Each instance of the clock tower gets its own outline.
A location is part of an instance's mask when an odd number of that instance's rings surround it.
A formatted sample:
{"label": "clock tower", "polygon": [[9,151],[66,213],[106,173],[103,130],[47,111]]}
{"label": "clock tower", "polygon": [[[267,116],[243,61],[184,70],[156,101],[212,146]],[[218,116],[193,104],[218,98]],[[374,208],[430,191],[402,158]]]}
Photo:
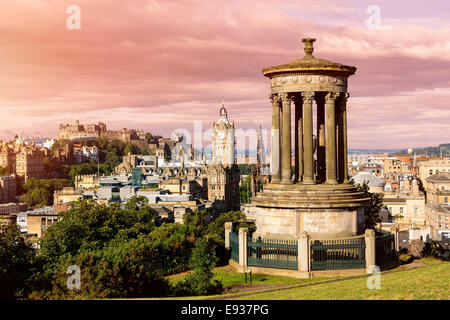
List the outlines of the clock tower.
{"label": "clock tower", "polygon": [[217,122],[213,122],[212,127],[212,135],[211,139],[212,153],[212,160],[207,169],[208,187],[208,200],[212,202],[217,212],[225,212],[240,209],[240,195],[239,190],[240,174],[238,166],[235,162],[235,131],[234,122],[229,122],[227,115],[227,111],[222,103]]}
{"label": "clock tower", "polygon": [[212,135],[211,139],[212,151],[212,162],[217,164],[230,165],[235,164],[235,134],[234,121],[232,122],[228,121],[227,112],[223,104],[219,113],[219,117],[218,121],[213,123],[212,128]]}

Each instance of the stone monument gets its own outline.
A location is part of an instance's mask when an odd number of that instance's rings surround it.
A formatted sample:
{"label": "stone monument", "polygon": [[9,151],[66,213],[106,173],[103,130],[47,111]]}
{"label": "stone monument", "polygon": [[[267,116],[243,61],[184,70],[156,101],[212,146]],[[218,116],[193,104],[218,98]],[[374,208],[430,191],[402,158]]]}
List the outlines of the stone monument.
{"label": "stone monument", "polygon": [[[348,181],[347,156],[347,100],[350,96],[347,92],[347,78],[355,73],[357,68],[313,57],[313,38],[305,38],[305,57],[277,66],[263,69],[263,74],[270,79],[271,87],[270,99],[272,103],[271,182],[251,200],[256,207],[256,236],[278,239],[298,239],[301,233],[305,231],[313,238],[322,239],[333,239],[346,238],[364,233],[364,209],[369,200]],[[292,149],[295,161],[294,171],[292,169]],[[292,136],[292,119],[294,123],[294,135]],[[291,104],[294,110],[291,117]]]}

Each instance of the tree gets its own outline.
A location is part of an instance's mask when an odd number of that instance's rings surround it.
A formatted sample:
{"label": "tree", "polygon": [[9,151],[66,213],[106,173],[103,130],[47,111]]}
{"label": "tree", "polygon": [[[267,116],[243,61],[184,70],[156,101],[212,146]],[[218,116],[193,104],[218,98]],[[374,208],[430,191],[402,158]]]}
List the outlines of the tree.
{"label": "tree", "polygon": [[5,167],[0,167],[0,176],[8,176],[12,174],[14,172],[11,166],[7,166]]}
{"label": "tree", "polygon": [[239,189],[241,201],[241,203],[247,203],[251,197],[251,187],[250,182],[251,176],[249,175],[242,183]]}
{"label": "tree", "polygon": [[240,164],[238,165],[239,169],[241,175],[250,175],[251,173],[251,165],[247,164]]}
{"label": "tree", "polygon": [[196,235],[199,237],[203,236],[206,234],[207,224],[207,212],[206,210],[202,210],[200,211],[190,212],[186,212],[183,216],[183,223],[187,225],[190,225],[196,229]]}
{"label": "tree", "polygon": [[[379,193],[373,193],[369,192],[369,187],[366,181],[362,185],[356,184],[357,191],[363,193],[366,198],[370,198],[370,201],[364,213],[365,229],[374,229],[377,223],[381,222],[382,219],[379,213],[383,206],[383,195]],[[350,181],[354,184],[353,180]]]}
{"label": "tree", "polygon": [[199,238],[197,240],[190,259],[190,266],[193,272],[175,286],[176,295],[205,295],[213,293],[219,293],[222,289],[222,284],[218,281],[212,281],[213,275],[213,269],[216,265],[218,259],[212,246],[206,238]]}
{"label": "tree", "polygon": [[71,180],[65,179],[41,179],[31,178],[27,180],[24,186],[25,194],[20,196],[20,201],[28,203],[33,206],[47,206],[53,204],[53,199],[54,191],[62,189],[62,188],[72,186]]}
{"label": "tree", "polygon": [[142,149],[141,147],[141,154],[144,155],[150,155],[150,153],[147,147],[143,147]]}
{"label": "tree", "polygon": [[139,154],[140,152],[140,148],[136,145],[135,144],[127,143],[123,152],[124,155],[133,154]]}
{"label": "tree", "polygon": [[147,140],[151,140],[153,137],[154,136],[150,133],[148,131],[145,135],[145,139]]}
{"label": "tree", "polygon": [[148,199],[144,197],[133,197],[126,203],[123,210],[119,204],[115,203],[109,206],[103,204],[99,204],[94,201],[80,200],[75,203],[73,208],[61,214],[61,220],[48,228],[46,233],[41,242],[41,253],[49,258],[49,262],[56,262],[60,256],[68,254],[75,255],[84,249],[101,249],[113,240],[121,241],[135,238],[141,234],[149,234],[154,228],[154,219],[156,212],[147,206]]}
{"label": "tree", "polygon": [[16,225],[8,225],[0,228],[0,299],[12,299],[22,297],[25,293],[27,285],[27,281],[32,271],[32,266],[36,253],[34,248],[22,238],[19,229]]}
{"label": "tree", "polygon": [[207,234],[212,238],[224,244],[225,236],[224,238],[225,230],[225,222],[233,222],[233,232],[238,232],[238,228],[248,228],[250,234],[256,231],[256,227],[254,223],[246,222],[246,215],[240,211],[232,211],[221,214],[215,220],[210,223],[207,228]]}

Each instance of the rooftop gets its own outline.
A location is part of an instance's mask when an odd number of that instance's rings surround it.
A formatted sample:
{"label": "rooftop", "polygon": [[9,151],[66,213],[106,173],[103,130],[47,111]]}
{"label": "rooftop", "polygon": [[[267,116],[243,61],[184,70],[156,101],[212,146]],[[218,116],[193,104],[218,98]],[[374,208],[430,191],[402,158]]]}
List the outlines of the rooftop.
{"label": "rooftop", "polygon": [[352,177],[352,178],[355,183],[355,184],[359,184],[362,185],[366,181],[369,186],[370,187],[382,187],[384,186],[384,182],[379,178],[369,172],[359,172],[358,174]]}
{"label": "rooftop", "polygon": [[439,174],[435,174],[428,177],[425,179],[429,182],[450,182],[450,173],[437,173]]}
{"label": "rooftop", "polygon": [[353,75],[356,71],[356,67],[344,65],[345,64],[336,63],[328,60],[316,58],[312,54],[314,50],[313,43],[317,40],[314,38],[305,38],[301,40],[306,44],[304,50],[306,54],[303,58],[291,61],[287,63],[276,66],[262,69],[264,76],[270,76],[274,74],[281,73],[300,71],[309,71],[307,72],[316,71],[331,71],[335,73],[339,73],[345,76]]}

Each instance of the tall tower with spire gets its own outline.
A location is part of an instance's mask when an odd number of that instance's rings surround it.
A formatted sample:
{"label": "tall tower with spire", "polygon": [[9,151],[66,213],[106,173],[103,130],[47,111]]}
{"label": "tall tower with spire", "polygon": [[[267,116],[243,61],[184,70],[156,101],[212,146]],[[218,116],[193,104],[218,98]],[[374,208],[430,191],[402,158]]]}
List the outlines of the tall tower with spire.
{"label": "tall tower with spire", "polygon": [[227,112],[223,101],[222,106],[219,113],[217,122],[213,122],[212,129],[211,145],[212,147],[212,162],[217,164],[230,165],[235,164],[235,132],[234,121],[230,122],[228,118]]}
{"label": "tall tower with spire", "polygon": [[235,131],[234,122],[230,122],[223,101],[222,106],[219,112],[219,117],[217,122],[213,122],[212,127],[211,145],[212,147],[212,160],[207,169],[208,185],[208,200],[212,201],[216,212],[223,212],[240,209],[240,197],[239,188],[240,174],[239,169],[235,162]]}

